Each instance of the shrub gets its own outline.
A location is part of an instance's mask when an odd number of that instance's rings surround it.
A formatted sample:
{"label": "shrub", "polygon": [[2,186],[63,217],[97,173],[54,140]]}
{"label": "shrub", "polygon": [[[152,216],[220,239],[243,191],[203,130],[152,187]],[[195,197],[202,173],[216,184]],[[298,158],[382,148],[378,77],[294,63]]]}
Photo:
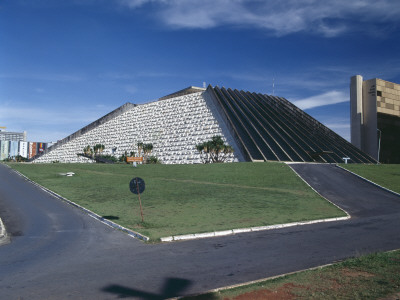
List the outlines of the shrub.
{"label": "shrub", "polygon": [[28,159],[20,155],[16,155],[18,156],[15,156],[14,160],[17,162],[24,162],[28,161]]}
{"label": "shrub", "polygon": [[109,155],[99,155],[98,157],[110,160],[114,162],[117,162],[118,160],[115,156]]}
{"label": "shrub", "polygon": [[155,156],[149,156],[146,161],[147,164],[161,164],[161,161]]}

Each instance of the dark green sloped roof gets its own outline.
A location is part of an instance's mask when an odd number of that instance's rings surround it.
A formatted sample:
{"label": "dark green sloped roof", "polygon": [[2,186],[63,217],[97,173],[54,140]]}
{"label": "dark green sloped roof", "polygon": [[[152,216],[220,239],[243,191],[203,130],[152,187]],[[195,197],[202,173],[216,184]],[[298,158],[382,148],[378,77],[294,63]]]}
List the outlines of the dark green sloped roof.
{"label": "dark green sloped roof", "polygon": [[246,157],[250,161],[263,160],[305,162],[321,162],[336,163],[343,162],[343,157],[350,157],[350,162],[359,163],[377,163],[374,159],[367,155],[337,134],[316,120],[284,98],[248,92],[209,86],[208,91],[212,94],[227,122]]}

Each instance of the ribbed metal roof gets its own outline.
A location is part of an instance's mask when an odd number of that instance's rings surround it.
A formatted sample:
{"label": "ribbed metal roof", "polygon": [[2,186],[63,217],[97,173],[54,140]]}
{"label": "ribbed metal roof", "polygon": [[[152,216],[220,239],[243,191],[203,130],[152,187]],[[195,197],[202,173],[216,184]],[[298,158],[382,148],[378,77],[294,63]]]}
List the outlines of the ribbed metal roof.
{"label": "ribbed metal roof", "polygon": [[343,162],[343,157],[349,157],[352,163],[377,163],[374,159],[367,155],[337,134],[319,122],[284,98],[248,92],[209,86],[208,90],[214,97],[230,127],[244,154],[250,162],[259,160],[266,161],[321,162],[336,163]]}

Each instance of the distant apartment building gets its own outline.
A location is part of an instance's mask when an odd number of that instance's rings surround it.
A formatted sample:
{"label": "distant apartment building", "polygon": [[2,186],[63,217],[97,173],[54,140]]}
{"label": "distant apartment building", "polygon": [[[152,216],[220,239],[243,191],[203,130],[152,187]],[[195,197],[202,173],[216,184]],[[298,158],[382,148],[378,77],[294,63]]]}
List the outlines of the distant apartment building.
{"label": "distant apartment building", "polygon": [[21,133],[17,132],[0,131],[0,160],[4,160],[10,158],[14,158],[18,156],[21,156],[28,159],[32,158],[38,154],[44,151],[47,147],[47,143],[29,142],[26,141],[26,131]]}
{"label": "distant apartment building", "polygon": [[374,158],[383,163],[400,163],[400,84],[390,82],[376,78],[364,81],[362,76],[356,75],[351,78],[350,91],[351,135],[351,143]]}
{"label": "distant apartment building", "polygon": [[3,141],[26,141],[26,131],[22,132],[23,133],[17,132],[13,132],[1,131],[0,129],[0,140]]}

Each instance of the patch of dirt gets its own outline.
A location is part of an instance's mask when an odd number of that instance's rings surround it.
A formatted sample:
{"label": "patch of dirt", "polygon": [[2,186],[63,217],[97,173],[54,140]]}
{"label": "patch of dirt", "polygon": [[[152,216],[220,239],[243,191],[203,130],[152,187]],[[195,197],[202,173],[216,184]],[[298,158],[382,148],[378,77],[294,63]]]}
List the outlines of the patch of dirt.
{"label": "patch of dirt", "polygon": [[394,294],[390,296],[383,298],[379,299],[382,300],[399,300],[400,298],[400,292],[395,294]]}
{"label": "patch of dirt", "polygon": [[274,290],[263,289],[255,291],[245,293],[236,297],[230,299],[239,300],[266,300],[264,299],[273,300],[289,300],[298,298],[292,291],[294,289],[308,289],[304,286],[296,285],[292,283],[288,283],[281,286]]}
{"label": "patch of dirt", "polygon": [[390,258],[390,260],[396,262],[400,262],[400,258]]}
{"label": "patch of dirt", "polygon": [[[330,279],[326,281],[328,282],[326,283],[329,283],[329,287],[327,287],[331,290],[338,291],[341,287],[341,286],[336,279]],[[322,291],[325,289],[319,289]]]}
{"label": "patch of dirt", "polygon": [[[320,287],[310,287],[302,285],[298,285],[293,283],[287,283],[273,290],[267,289],[262,289],[250,292],[248,292],[230,299],[239,300],[262,300],[267,299],[276,300],[297,299],[298,292],[301,292],[301,290],[314,290],[315,292],[319,291],[330,290],[337,291],[341,289],[341,284],[335,279],[330,278],[326,278],[324,281],[324,286],[319,288]],[[376,275],[363,271],[359,271],[352,269],[345,268],[340,271],[342,277],[350,281],[355,278],[368,278]],[[400,300],[398,297],[399,293],[390,298],[382,300]],[[229,298],[223,299],[225,300]]]}
{"label": "patch of dirt", "polygon": [[358,277],[362,277],[366,278],[375,276],[375,275],[364,271],[360,271],[344,268],[346,269],[341,270],[343,276],[344,276],[352,278]]}

